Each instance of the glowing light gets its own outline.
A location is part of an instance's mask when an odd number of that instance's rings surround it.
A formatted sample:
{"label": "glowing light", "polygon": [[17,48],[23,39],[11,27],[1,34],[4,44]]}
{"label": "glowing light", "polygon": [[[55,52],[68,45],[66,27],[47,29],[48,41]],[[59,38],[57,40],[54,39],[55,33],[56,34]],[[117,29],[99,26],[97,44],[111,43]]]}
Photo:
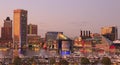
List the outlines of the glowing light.
{"label": "glowing light", "polygon": [[58,38],[60,39],[64,39],[67,40],[68,39],[65,35],[61,34],[58,34]]}

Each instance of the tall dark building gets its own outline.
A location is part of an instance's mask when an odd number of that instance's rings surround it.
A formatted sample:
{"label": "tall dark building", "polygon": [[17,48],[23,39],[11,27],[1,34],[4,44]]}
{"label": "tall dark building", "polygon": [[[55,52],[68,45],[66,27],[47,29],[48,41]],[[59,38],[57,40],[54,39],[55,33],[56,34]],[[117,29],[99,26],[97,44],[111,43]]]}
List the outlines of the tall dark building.
{"label": "tall dark building", "polygon": [[12,21],[8,16],[5,21],[4,19],[4,24],[2,28],[1,29],[1,33],[0,46],[6,46],[4,47],[8,46],[6,47],[11,47],[11,43],[13,43],[12,34]]}
{"label": "tall dark building", "polygon": [[27,25],[27,34],[33,34],[37,35],[38,30],[37,25],[32,24],[28,24],[30,25]]}
{"label": "tall dark building", "polygon": [[7,17],[5,21],[4,19],[4,24],[2,28],[1,29],[1,39],[3,40],[7,40],[5,41],[9,40],[12,40],[12,19],[11,21],[9,17]]}
{"label": "tall dark building", "polygon": [[118,38],[118,31],[117,27],[113,26],[111,27],[102,27],[101,30],[101,34],[105,37],[112,41],[119,39]]}
{"label": "tall dark building", "polygon": [[16,9],[18,10],[14,10],[14,34],[13,32],[14,38],[14,45],[18,45],[21,49],[22,48],[26,45],[27,41],[27,11],[22,9]]}

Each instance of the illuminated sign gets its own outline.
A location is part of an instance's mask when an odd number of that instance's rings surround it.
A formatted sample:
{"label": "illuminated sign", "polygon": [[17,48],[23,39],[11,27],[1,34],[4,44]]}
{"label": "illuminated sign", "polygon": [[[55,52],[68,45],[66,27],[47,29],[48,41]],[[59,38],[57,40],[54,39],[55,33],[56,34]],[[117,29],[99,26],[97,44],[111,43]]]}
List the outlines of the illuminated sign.
{"label": "illuminated sign", "polygon": [[70,55],[70,51],[63,51],[62,50],[61,55]]}
{"label": "illuminated sign", "polygon": [[62,51],[69,51],[70,49],[70,41],[62,41]]}

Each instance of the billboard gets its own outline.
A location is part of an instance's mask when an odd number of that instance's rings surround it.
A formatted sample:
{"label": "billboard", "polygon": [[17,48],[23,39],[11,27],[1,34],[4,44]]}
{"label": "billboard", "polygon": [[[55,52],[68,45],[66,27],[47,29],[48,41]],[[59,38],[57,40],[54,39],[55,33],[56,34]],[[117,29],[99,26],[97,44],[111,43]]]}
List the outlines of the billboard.
{"label": "billboard", "polygon": [[70,51],[62,51],[61,53],[62,57],[64,55],[70,55]]}
{"label": "billboard", "polygon": [[75,40],[74,45],[76,47],[82,47],[82,42],[76,42]]}
{"label": "billboard", "polygon": [[83,46],[82,43],[83,45],[82,38],[80,36],[78,39],[77,37],[74,41],[74,42],[73,46],[78,47],[82,47]]}
{"label": "billboard", "polygon": [[70,47],[71,41],[62,41],[62,43],[61,41],[62,45],[61,48],[62,46],[61,50],[64,51],[69,51],[70,49]]}
{"label": "billboard", "polygon": [[58,47],[59,51],[58,51],[60,55],[64,56],[65,55],[70,55],[72,48],[72,40],[58,40]]}

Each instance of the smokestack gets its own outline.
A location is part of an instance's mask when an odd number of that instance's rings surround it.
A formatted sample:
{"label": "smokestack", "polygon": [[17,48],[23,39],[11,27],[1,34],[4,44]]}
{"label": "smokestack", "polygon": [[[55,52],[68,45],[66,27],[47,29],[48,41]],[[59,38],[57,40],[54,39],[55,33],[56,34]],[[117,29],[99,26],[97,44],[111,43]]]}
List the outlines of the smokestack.
{"label": "smokestack", "polygon": [[89,37],[88,32],[87,30],[86,33],[86,37]]}
{"label": "smokestack", "polygon": [[89,30],[88,34],[89,32],[89,36],[90,38],[90,34],[91,34]]}
{"label": "smokestack", "polygon": [[81,29],[80,33],[80,37],[82,37],[83,36],[82,31]]}
{"label": "smokestack", "polygon": [[83,35],[85,38],[85,31],[83,31]]}

